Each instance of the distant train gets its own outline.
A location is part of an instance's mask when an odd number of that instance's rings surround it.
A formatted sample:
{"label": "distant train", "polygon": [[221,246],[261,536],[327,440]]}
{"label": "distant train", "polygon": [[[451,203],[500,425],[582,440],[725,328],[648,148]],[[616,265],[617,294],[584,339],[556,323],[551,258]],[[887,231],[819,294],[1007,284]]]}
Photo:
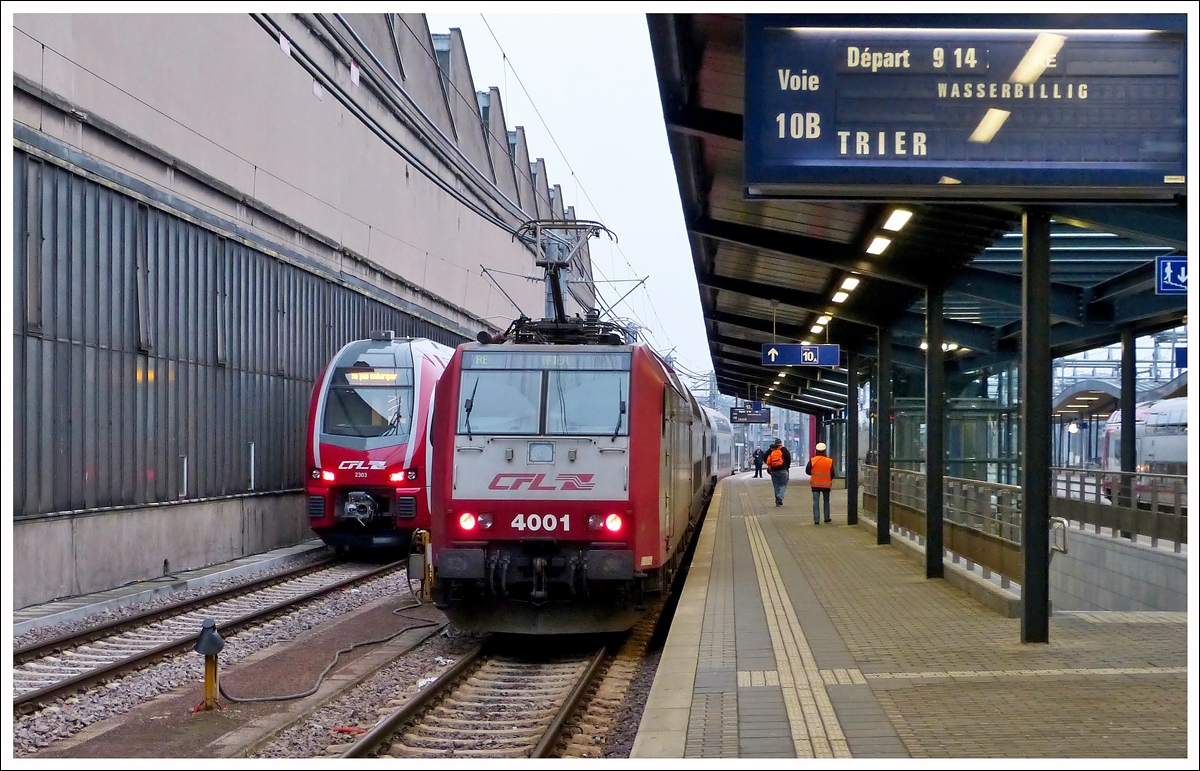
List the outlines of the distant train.
{"label": "distant train", "polygon": [[[1159,474],[1188,475],[1188,452],[1187,397],[1180,397],[1137,405],[1135,412],[1136,457],[1136,470],[1144,474]],[[1106,471],[1121,471],[1121,411],[1116,409],[1110,416],[1105,426],[1100,448],[1102,468]],[[1138,481],[1139,501],[1148,502],[1149,484],[1145,478]],[[1107,478],[1103,484],[1105,495],[1111,497],[1115,478]]]}
{"label": "distant train", "polygon": [[426,339],[394,339],[392,331],[373,332],[370,339],[351,342],[340,350],[319,377],[312,396],[309,418],[306,485],[310,526],[326,543],[340,549],[362,550],[378,547],[407,549],[414,529],[430,527],[429,489],[430,456],[428,429],[435,385],[454,349]]}

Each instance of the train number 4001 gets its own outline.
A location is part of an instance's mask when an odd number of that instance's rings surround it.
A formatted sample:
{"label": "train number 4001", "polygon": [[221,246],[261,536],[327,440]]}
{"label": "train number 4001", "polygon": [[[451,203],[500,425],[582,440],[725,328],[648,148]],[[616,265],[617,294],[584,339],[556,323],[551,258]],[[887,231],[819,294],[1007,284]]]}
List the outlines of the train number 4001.
{"label": "train number 4001", "polygon": [[569,515],[563,515],[557,518],[553,515],[543,515],[533,514],[529,515],[517,514],[511,522],[511,528],[521,531],[529,530],[534,531],[554,531],[561,525],[562,531],[569,531]]}

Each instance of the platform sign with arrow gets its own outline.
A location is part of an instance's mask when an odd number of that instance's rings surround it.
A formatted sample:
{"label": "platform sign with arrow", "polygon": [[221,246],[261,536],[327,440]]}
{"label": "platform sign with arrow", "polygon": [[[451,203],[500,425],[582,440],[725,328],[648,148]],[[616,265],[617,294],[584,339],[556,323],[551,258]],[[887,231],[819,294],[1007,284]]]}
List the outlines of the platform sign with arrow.
{"label": "platform sign with arrow", "polygon": [[766,366],[808,366],[835,367],[840,364],[840,346],[836,344],[794,344],[762,343],[762,364]]}

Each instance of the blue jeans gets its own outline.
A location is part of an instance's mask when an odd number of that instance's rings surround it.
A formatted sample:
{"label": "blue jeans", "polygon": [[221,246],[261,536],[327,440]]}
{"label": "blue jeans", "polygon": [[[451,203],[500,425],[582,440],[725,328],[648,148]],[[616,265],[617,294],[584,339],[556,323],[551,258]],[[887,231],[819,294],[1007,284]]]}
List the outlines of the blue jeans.
{"label": "blue jeans", "polygon": [[777,503],[783,501],[786,491],[789,479],[789,472],[785,469],[774,471],[769,471],[773,485],[774,493]]}
{"label": "blue jeans", "polygon": [[819,502],[822,495],[824,499],[824,518],[826,522],[830,522],[830,489],[824,489],[812,488],[813,500],[813,509],[814,523],[819,523],[820,519]]}

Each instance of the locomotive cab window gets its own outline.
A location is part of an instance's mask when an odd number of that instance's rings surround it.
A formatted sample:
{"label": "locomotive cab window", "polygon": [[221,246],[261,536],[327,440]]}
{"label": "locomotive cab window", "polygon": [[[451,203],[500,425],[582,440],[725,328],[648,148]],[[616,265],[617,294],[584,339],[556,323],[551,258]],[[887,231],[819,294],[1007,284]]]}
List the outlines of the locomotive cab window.
{"label": "locomotive cab window", "polygon": [[558,371],[549,372],[546,434],[579,435],[628,435],[629,374],[625,372]]}
{"label": "locomotive cab window", "polygon": [[466,351],[464,355],[459,400],[458,434],[475,435],[628,435],[631,354],[626,351],[595,353],[525,351]]}
{"label": "locomotive cab window", "polygon": [[541,373],[534,371],[501,371],[480,370],[463,372],[458,409],[458,434],[489,434],[522,435],[537,434],[540,421],[541,389]]}

